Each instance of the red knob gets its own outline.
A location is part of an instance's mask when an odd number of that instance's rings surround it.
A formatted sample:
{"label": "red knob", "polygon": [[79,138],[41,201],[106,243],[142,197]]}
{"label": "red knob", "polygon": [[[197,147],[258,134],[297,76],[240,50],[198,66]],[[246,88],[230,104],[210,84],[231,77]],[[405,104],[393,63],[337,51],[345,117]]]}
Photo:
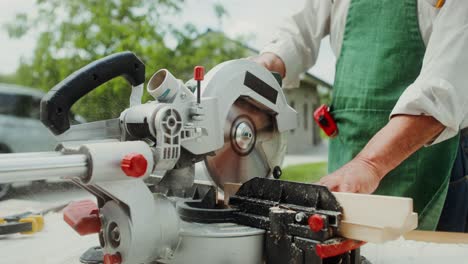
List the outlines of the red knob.
{"label": "red knob", "polygon": [[203,66],[196,66],[194,69],[194,80],[199,81],[205,80],[204,79],[204,74],[205,70]]}
{"label": "red knob", "polygon": [[134,153],[129,153],[131,154],[128,154],[122,159],[121,164],[121,168],[127,176],[132,177],[138,178],[144,175],[145,175],[146,171],[147,171],[148,163],[144,156],[142,154]]}
{"label": "red knob", "polygon": [[311,230],[315,232],[318,232],[324,228],[324,219],[321,215],[317,214],[314,214],[308,218],[308,224]]}
{"label": "red knob", "polygon": [[64,209],[63,214],[64,221],[70,226],[81,236],[100,232],[101,227],[101,222],[99,216],[99,211],[97,205],[93,201],[89,200],[82,200],[84,201],[72,202]]}
{"label": "red knob", "polygon": [[122,258],[120,254],[118,253],[114,254],[106,254],[104,255],[104,259],[103,263],[106,264],[121,264],[122,262]]}

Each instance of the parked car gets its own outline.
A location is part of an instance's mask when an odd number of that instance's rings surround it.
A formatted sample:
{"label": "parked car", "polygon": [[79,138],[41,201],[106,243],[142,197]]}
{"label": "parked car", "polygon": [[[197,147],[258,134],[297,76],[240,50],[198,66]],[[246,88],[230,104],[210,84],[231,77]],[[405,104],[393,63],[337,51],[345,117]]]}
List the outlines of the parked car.
{"label": "parked car", "polygon": [[[36,152],[43,151],[53,151],[57,144],[57,141],[55,137],[42,123],[39,119],[40,113],[40,101],[44,93],[36,89],[28,88],[15,85],[0,83],[0,153]],[[0,184],[0,199],[7,194],[11,187],[11,184]],[[84,121],[79,117],[72,119],[78,119]],[[74,122],[82,123],[75,120]]]}

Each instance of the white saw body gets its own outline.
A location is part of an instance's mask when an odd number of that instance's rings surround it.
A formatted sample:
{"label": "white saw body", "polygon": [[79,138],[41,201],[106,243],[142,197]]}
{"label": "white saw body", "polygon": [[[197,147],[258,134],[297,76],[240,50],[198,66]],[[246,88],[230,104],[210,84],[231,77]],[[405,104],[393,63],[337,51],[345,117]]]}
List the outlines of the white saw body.
{"label": "white saw body", "polygon": [[[329,257],[328,263],[358,264],[362,263],[358,249],[361,243],[339,237],[343,210],[334,196],[325,187],[274,180],[281,176],[281,166],[286,150],[286,133],[297,126],[297,113],[288,104],[279,82],[271,72],[249,60],[233,60],[218,65],[208,72],[205,78],[198,76],[186,84],[164,69],[155,73],[148,83],[146,91],[156,99],[140,105],[144,79],[144,65],[133,53],[123,52],[101,59],[79,70],[57,85],[46,95],[41,104],[41,119],[62,141],[55,152],[0,155],[0,183],[22,180],[35,180],[60,176],[70,180],[96,196],[97,205],[87,202],[70,204],[64,211],[65,221],[82,235],[98,233],[102,250],[101,257],[83,263],[127,264],[144,263],[203,263],[207,264],[230,263],[284,263],[293,259],[298,263],[322,264]],[[133,85],[130,107],[121,113],[119,118],[78,125],[69,127],[68,112],[73,103],[93,89],[117,76],[123,76]],[[231,197],[232,207],[226,207],[218,202],[217,192],[233,184],[243,185],[236,195]],[[214,184],[194,181],[194,164],[204,161]],[[414,224],[395,222],[387,232],[400,228],[405,230],[414,229]],[[354,219],[348,218],[343,222],[349,231]],[[363,228],[377,230],[371,223]],[[163,172],[163,177],[154,176],[154,172]]]}
{"label": "white saw body", "polygon": [[[19,173],[29,174],[24,180],[44,179],[47,175],[51,177],[62,176],[73,181],[96,196],[98,200],[101,225],[101,237],[104,255],[121,259],[121,263],[150,263],[164,258],[168,263],[187,263],[187,251],[180,251],[179,244],[197,244],[196,241],[225,236],[225,245],[216,239],[211,243],[225,249],[224,253],[220,253],[200,257],[212,259],[212,263],[258,263],[261,259],[261,241],[264,230],[246,227],[240,233],[238,225],[223,228],[212,226],[205,230],[210,230],[207,235],[178,218],[174,202],[163,195],[154,195],[144,182],[155,171],[167,171],[161,181],[176,189],[193,185],[193,161],[202,161],[225,146],[225,129],[228,113],[237,100],[263,111],[266,118],[275,123],[268,123],[262,143],[255,135],[256,128],[252,127],[249,136],[252,147],[265,145],[272,155],[265,155],[255,162],[262,163],[262,177],[271,177],[275,167],[280,167],[286,150],[285,134],[296,126],[297,113],[289,106],[278,82],[269,71],[248,60],[235,60],[220,64],[209,72],[201,84],[202,94],[200,104],[192,91],[167,70],[161,70],[154,75],[148,84],[147,91],[157,99],[144,104],[136,103],[135,97],[141,96],[141,84],[135,85],[132,92],[132,106],[124,111],[119,118],[74,126],[58,136],[63,141],[55,153],[14,154],[0,159],[0,182],[20,181]],[[138,166],[129,154],[139,154],[138,158],[146,161],[144,171],[129,176],[121,169],[124,159],[130,166]],[[216,175],[212,180],[221,187],[225,181],[242,183],[232,178],[223,179],[221,175]],[[256,176],[254,171],[243,170],[241,179],[245,181]],[[261,82],[263,92],[254,91],[248,82]],[[236,126],[247,127],[254,125],[240,121]],[[229,163],[225,163],[229,170],[236,170]],[[237,137],[241,138],[244,131],[240,128]],[[189,254],[194,263],[201,263]],[[243,254],[239,254],[239,248],[244,248]],[[244,116],[249,121],[248,112]],[[233,252],[226,252],[229,247]],[[252,252],[251,256],[244,252]],[[23,170],[18,168],[21,163]]]}

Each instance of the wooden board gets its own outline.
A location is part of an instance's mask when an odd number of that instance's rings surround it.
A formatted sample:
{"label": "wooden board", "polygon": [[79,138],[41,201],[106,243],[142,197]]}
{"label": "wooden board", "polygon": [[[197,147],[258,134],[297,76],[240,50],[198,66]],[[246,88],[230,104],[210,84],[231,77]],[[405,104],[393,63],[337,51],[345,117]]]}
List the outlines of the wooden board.
{"label": "wooden board", "polygon": [[334,192],[333,194],[341,205],[343,209],[344,220],[350,222],[375,226],[377,225],[392,228],[401,229],[413,212],[413,201],[409,198],[405,198],[385,196],[349,193],[338,193]]}
{"label": "wooden board", "polygon": [[343,208],[343,216],[340,233],[343,237],[375,243],[380,243],[398,238],[402,235],[417,228],[418,219],[417,214],[413,212],[413,199],[407,198],[363,194],[345,193],[333,193]]}
{"label": "wooden board", "polygon": [[229,198],[236,193],[239,189],[241,185],[242,184],[236,183],[225,183],[224,186],[224,204],[227,205],[229,204]]}
{"label": "wooden board", "polygon": [[412,240],[416,241],[427,242],[447,244],[468,244],[468,233],[441,232],[427,231],[422,231],[416,230],[408,233],[403,236],[407,240]]}
{"label": "wooden board", "polygon": [[398,229],[392,228],[387,226],[379,225],[364,224],[353,222],[349,222],[344,219],[341,223],[340,230],[340,234],[344,237],[368,242],[377,243],[382,243],[388,241],[397,239],[409,231],[414,230],[417,226],[417,213],[412,213],[410,217],[406,222],[406,226]]}

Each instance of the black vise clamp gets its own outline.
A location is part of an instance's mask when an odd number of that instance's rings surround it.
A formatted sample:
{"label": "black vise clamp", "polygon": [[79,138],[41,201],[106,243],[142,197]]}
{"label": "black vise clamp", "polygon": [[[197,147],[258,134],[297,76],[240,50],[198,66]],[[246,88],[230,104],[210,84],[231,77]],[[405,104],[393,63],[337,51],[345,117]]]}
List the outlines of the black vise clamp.
{"label": "black vise clamp", "polygon": [[234,218],[236,223],[266,230],[265,241],[265,258],[267,264],[283,264],[287,263],[302,264],[363,264],[369,262],[360,256],[360,247],[364,242],[346,239],[339,236],[339,230],[342,217],[342,208],[332,193],[325,186],[261,178],[255,178],[243,184],[237,192],[229,200],[230,206],[235,209]]}

